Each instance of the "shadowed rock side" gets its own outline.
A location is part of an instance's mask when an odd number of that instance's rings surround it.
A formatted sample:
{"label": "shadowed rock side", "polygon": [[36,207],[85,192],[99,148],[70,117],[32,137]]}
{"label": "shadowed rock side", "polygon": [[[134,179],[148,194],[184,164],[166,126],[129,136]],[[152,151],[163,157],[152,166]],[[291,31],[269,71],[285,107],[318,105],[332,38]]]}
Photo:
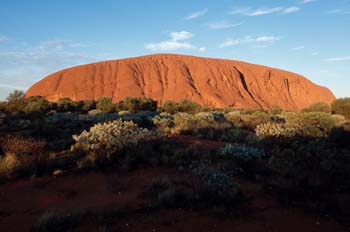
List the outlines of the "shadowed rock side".
{"label": "shadowed rock side", "polygon": [[178,100],[186,98],[203,105],[221,108],[229,106],[237,108],[269,108],[273,105],[278,105],[283,109],[300,109],[306,107],[315,102],[332,102],[335,98],[331,91],[324,87],[318,86],[302,76],[289,72],[258,65],[229,60],[204,58],[189,56],[163,54],[165,55],[154,55],[95,63],[69,68],[52,74],[35,84],[27,91],[26,96],[42,95],[51,101],[56,101],[61,98],[67,97],[73,100],[97,99],[102,96],[112,97],[113,101],[118,101],[127,96],[133,96],[137,97],[146,96],[161,102],[167,100]]}

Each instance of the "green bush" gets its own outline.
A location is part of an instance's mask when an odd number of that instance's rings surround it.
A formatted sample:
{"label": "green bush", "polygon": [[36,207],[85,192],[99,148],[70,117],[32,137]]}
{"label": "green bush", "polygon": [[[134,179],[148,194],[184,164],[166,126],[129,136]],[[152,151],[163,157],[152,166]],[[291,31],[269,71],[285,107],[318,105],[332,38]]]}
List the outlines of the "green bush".
{"label": "green bush", "polygon": [[117,104],[117,111],[128,111],[132,112],[147,111],[155,111],[157,108],[157,101],[155,101],[149,98],[144,98],[130,97],[126,97],[125,99]]}
{"label": "green bush", "polygon": [[84,100],[83,102],[82,100],[82,105],[81,109],[86,112],[88,112],[92,110],[96,109],[96,102],[93,100]]}
{"label": "green bush", "polygon": [[4,107],[6,111],[11,112],[23,112],[25,107],[26,103],[24,96],[24,92],[19,90],[15,90],[14,92],[10,93],[6,100],[6,104],[4,104]]}
{"label": "green bush", "polygon": [[312,104],[306,108],[302,110],[305,112],[318,112],[331,113],[332,111],[331,107],[329,103],[322,102],[319,102]]}
{"label": "green bush", "polygon": [[57,110],[60,112],[74,111],[75,110],[74,103],[70,98],[62,98],[57,101]]}
{"label": "green bush", "polygon": [[24,111],[27,113],[45,113],[51,110],[52,108],[52,104],[44,98],[40,96],[32,96],[26,99],[26,103],[24,107]]}
{"label": "green bush", "polygon": [[114,112],[116,111],[115,106],[116,105],[112,103],[112,99],[109,97],[103,97],[99,98],[96,105],[96,109],[100,110],[105,113],[109,113]]}
{"label": "green bush", "polygon": [[337,99],[331,104],[333,113],[342,115],[346,117],[348,119],[350,119],[350,98],[339,98],[341,99]]}
{"label": "green bush", "polygon": [[265,152],[262,150],[257,148],[245,146],[246,145],[225,145],[224,147],[220,148],[219,153],[222,156],[227,159],[233,159],[242,162],[248,162],[256,159],[260,159],[265,157]]}
{"label": "green bush", "polygon": [[198,104],[187,99],[183,99],[178,102],[174,101],[165,101],[162,103],[161,110],[162,112],[166,112],[172,114],[179,113],[177,112],[196,113],[202,111],[203,107]]}
{"label": "green bush", "polygon": [[296,126],[300,128],[301,130],[299,132],[300,136],[319,137],[326,137],[334,126],[335,126],[336,122],[335,121],[329,113],[317,112],[302,112],[286,117],[286,126],[290,128],[296,127]]}
{"label": "green bush", "polygon": [[272,119],[271,115],[267,113],[264,111],[256,110],[258,111],[254,111],[251,113],[245,113],[241,115],[242,124],[247,127],[252,129],[256,129],[255,128],[257,125],[266,123],[271,121]]}

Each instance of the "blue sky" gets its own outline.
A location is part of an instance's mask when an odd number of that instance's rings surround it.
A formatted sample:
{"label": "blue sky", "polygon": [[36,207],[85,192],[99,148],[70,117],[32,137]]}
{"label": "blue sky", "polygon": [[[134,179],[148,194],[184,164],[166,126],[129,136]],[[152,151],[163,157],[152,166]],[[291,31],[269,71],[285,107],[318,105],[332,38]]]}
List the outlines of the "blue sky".
{"label": "blue sky", "polygon": [[27,89],[30,85],[51,73],[70,66],[109,59],[115,59],[157,53],[175,53],[240,60],[275,67],[302,74],[318,84],[329,87],[337,97],[350,96],[350,0],[261,0],[257,1],[241,0],[179,0],[173,1],[159,0],[39,0],[1,0],[0,5],[0,100],[14,89]]}

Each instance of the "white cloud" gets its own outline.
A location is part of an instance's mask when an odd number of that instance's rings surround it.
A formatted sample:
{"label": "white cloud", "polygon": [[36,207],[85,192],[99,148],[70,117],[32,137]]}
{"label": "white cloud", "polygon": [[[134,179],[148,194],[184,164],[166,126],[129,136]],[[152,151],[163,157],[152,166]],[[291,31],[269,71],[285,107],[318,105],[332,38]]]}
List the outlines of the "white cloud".
{"label": "white cloud", "polygon": [[250,7],[236,7],[232,9],[229,13],[229,14],[234,15],[238,14],[248,16],[258,16],[276,13],[289,14],[294,13],[300,10],[300,8],[295,6],[290,6],[292,7],[279,7],[265,8],[253,9]]}
{"label": "white cloud", "polygon": [[150,43],[146,45],[146,49],[152,50],[155,51],[163,51],[182,50],[187,50],[191,49],[201,51],[203,51],[203,47],[198,49],[197,47],[186,41],[187,40],[188,40],[194,36],[192,33],[185,31],[181,31],[179,32],[172,32],[169,34],[170,38],[171,39],[155,43]]}
{"label": "white cloud", "polygon": [[233,23],[226,21],[220,21],[216,22],[208,23],[207,25],[209,29],[225,29],[234,27],[244,24],[242,23]]}
{"label": "white cloud", "polygon": [[343,57],[336,57],[325,59],[325,61],[334,62],[346,61],[350,61],[350,56],[347,56]]}
{"label": "white cloud", "polygon": [[293,47],[292,50],[296,51],[305,49],[305,47],[303,46],[296,46],[298,47]]}
{"label": "white cloud", "polygon": [[184,18],[184,20],[189,20],[197,18],[205,15],[208,11],[207,7],[206,9],[203,9],[203,10],[191,13],[191,14]]}
{"label": "white cloud", "polygon": [[4,42],[8,40],[8,37],[1,35],[0,36],[0,42]]}
{"label": "white cloud", "polygon": [[194,49],[194,46],[191,44],[187,42],[168,41],[161,41],[163,42],[155,43],[151,43],[146,45],[146,47],[147,49],[157,51],[155,50],[166,51],[176,50],[185,49]]}
{"label": "white cloud", "polygon": [[289,14],[294,13],[300,10],[300,8],[298,7],[293,6],[291,7],[286,8],[281,12],[284,14]]}
{"label": "white cloud", "polygon": [[206,47],[200,47],[198,50],[201,52],[205,52],[206,51]]}
{"label": "white cloud", "polygon": [[253,37],[251,36],[247,36],[243,38],[237,39],[227,39],[222,43],[218,46],[221,47],[221,48],[233,46],[241,44],[247,44],[254,43],[256,44],[255,47],[267,47],[267,46],[272,44],[281,39],[281,37],[277,36],[265,35],[263,36],[257,36]]}
{"label": "white cloud", "polygon": [[306,4],[318,1],[316,0],[302,0],[304,1],[300,2],[300,4]]}
{"label": "white cloud", "polygon": [[172,41],[187,40],[191,38],[192,36],[193,38],[193,34],[189,32],[185,31],[182,31],[178,32],[174,32],[170,33],[170,36]]}

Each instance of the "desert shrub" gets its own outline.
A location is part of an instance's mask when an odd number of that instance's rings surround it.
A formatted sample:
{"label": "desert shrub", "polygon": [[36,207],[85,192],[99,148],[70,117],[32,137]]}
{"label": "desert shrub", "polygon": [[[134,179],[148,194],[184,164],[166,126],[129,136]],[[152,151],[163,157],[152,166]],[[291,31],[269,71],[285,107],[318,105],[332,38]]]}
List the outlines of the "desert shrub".
{"label": "desert shrub", "polygon": [[88,112],[96,108],[96,102],[93,100],[85,100],[81,102],[83,103],[82,104],[81,109],[86,112]]}
{"label": "desert shrub", "polygon": [[222,168],[214,168],[209,165],[211,164],[202,160],[198,161],[194,161],[190,167],[192,168],[192,173],[199,178],[199,183],[194,184],[194,192],[197,197],[196,201],[198,201],[202,204],[210,206],[217,205],[222,205],[225,207],[232,207],[233,203],[239,199],[240,195],[240,188],[238,183],[233,180],[233,173]]}
{"label": "desert shrub", "polygon": [[292,127],[288,127],[284,124],[280,123],[275,123],[269,122],[267,123],[258,125],[255,130],[257,136],[262,137],[292,137],[298,135],[298,134],[300,130],[300,126],[298,125],[296,125]]}
{"label": "desert shrub", "polygon": [[298,126],[301,130],[299,132],[300,136],[319,137],[323,137],[327,136],[331,129],[335,126],[335,122],[331,115],[327,113],[317,112],[302,112],[292,115],[292,114],[286,117],[286,126],[289,127],[294,127]]}
{"label": "desert shrub", "polygon": [[119,102],[118,106],[118,110],[124,110],[132,112],[145,111],[155,111],[157,108],[157,101],[151,100],[153,99],[142,97],[144,98],[132,97],[126,97],[123,101]]}
{"label": "desert shrub", "polygon": [[219,139],[220,141],[233,142],[246,142],[246,140],[251,132],[248,131],[238,127],[233,127],[229,128],[225,128],[222,130],[221,131]]}
{"label": "desert shrub", "polygon": [[27,113],[45,113],[51,110],[52,108],[52,104],[44,98],[40,96],[32,96],[26,99],[26,103],[24,107],[24,111]]}
{"label": "desert shrub", "polygon": [[346,117],[348,119],[350,119],[350,98],[339,98],[341,99],[337,99],[331,104],[333,113],[342,115]]}
{"label": "desert shrub", "polygon": [[165,101],[162,103],[161,110],[162,112],[166,112],[172,114],[178,113],[178,112],[197,113],[201,111],[202,109],[202,107],[198,104],[187,99],[183,99],[178,102],[174,101]]}
{"label": "desert shrub", "polygon": [[1,141],[2,149],[5,155],[1,158],[0,163],[0,171],[6,172],[10,174],[14,174],[18,172],[25,172],[36,171],[34,170],[28,170],[35,168],[34,165],[38,163],[41,159],[43,154],[45,153],[45,149],[46,143],[44,140],[30,138],[26,138],[15,136],[9,136]]}
{"label": "desert shrub", "polygon": [[341,124],[345,122],[346,120],[344,116],[342,115],[337,114],[333,114],[332,116],[331,114],[332,119],[334,120],[336,124]]}
{"label": "desert shrub", "polygon": [[158,115],[160,116],[155,116],[152,120],[154,125],[155,125],[157,129],[165,133],[171,133],[172,129],[174,125],[173,117],[171,116],[162,116]]}
{"label": "desert shrub", "polygon": [[252,113],[248,114],[246,113],[241,115],[242,124],[247,127],[250,128],[254,129],[257,125],[266,123],[271,121],[271,116],[267,113],[263,111],[255,111]]}
{"label": "desert shrub", "polygon": [[220,149],[219,154],[224,157],[229,159],[233,159],[238,160],[242,162],[248,162],[253,160],[258,159],[264,158],[265,154],[266,153],[262,150],[257,148],[245,146],[246,145],[226,145]]}
{"label": "desert shrub", "polygon": [[179,109],[181,112],[196,113],[201,111],[202,107],[198,104],[187,99],[183,99],[179,101]]}
{"label": "desert shrub", "polygon": [[225,113],[224,116],[227,121],[231,123],[235,126],[239,126],[241,122],[241,112],[239,111],[232,111]]}
{"label": "desert shrub", "polygon": [[192,114],[180,112],[173,116],[174,120],[174,124],[172,132],[177,133],[193,133],[196,135],[206,134],[206,130],[211,130],[215,129],[219,130],[230,127],[232,126],[225,119],[221,113],[215,112],[203,112],[195,114]]}
{"label": "desert shrub", "polygon": [[331,144],[324,139],[311,139],[304,140],[296,139],[283,146],[272,149],[268,165],[271,169],[279,174],[279,177],[284,178],[284,183],[290,183],[287,191],[309,191],[313,189],[320,189],[331,190],[331,186],[348,185],[348,178],[350,175],[349,169],[350,165],[350,155],[348,151]]}
{"label": "desert shrub", "polygon": [[74,102],[69,98],[62,98],[57,101],[57,109],[59,112],[63,112],[72,111],[75,109],[74,104]]}
{"label": "desert shrub", "polygon": [[191,114],[181,112],[174,114],[174,123],[175,125],[173,131],[175,133],[188,133],[195,128],[196,122],[195,116]]}
{"label": "desert shrub", "polygon": [[95,157],[105,159],[112,159],[113,155],[117,155],[125,148],[129,146],[134,146],[138,144],[141,140],[146,140],[151,138],[152,133],[146,129],[141,128],[136,124],[130,121],[123,121],[121,119],[110,122],[96,124],[88,131],[84,131],[79,135],[74,135],[73,138],[76,142],[72,147],[72,150],[80,150],[92,155]]}
{"label": "desert shrub", "polygon": [[92,115],[96,115],[103,114],[103,112],[101,110],[97,109],[93,109],[87,112],[89,113],[87,114]]}
{"label": "desert shrub", "polygon": [[325,102],[319,102],[312,104],[306,108],[302,110],[305,112],[318,112],[331,113],[332,110],[330,104]]}
{"label": "desert shrub", "polygon": [[112,99],[108,97],[103,97],[99,98],[96,104],[96,109],[100,110],[105,113],[108,113],[115,112],[116,108],[115,110],[115,106],[112,102]]}
{"label": "desert shrub", "polygon": [[282,113],[282,110],[280,106],[276,105],[272,105],[271,110],[270,108],[270,113],[274,115],[277,115]]}
{"label": "desert shrub", "polygon": [[8,97],[6,98],[6,102],[4,105],[5,110],[9,112],[23,112],[26,104],[24,96],[24,92],[19,90],[15,90],[14,92],[10,93]]}

